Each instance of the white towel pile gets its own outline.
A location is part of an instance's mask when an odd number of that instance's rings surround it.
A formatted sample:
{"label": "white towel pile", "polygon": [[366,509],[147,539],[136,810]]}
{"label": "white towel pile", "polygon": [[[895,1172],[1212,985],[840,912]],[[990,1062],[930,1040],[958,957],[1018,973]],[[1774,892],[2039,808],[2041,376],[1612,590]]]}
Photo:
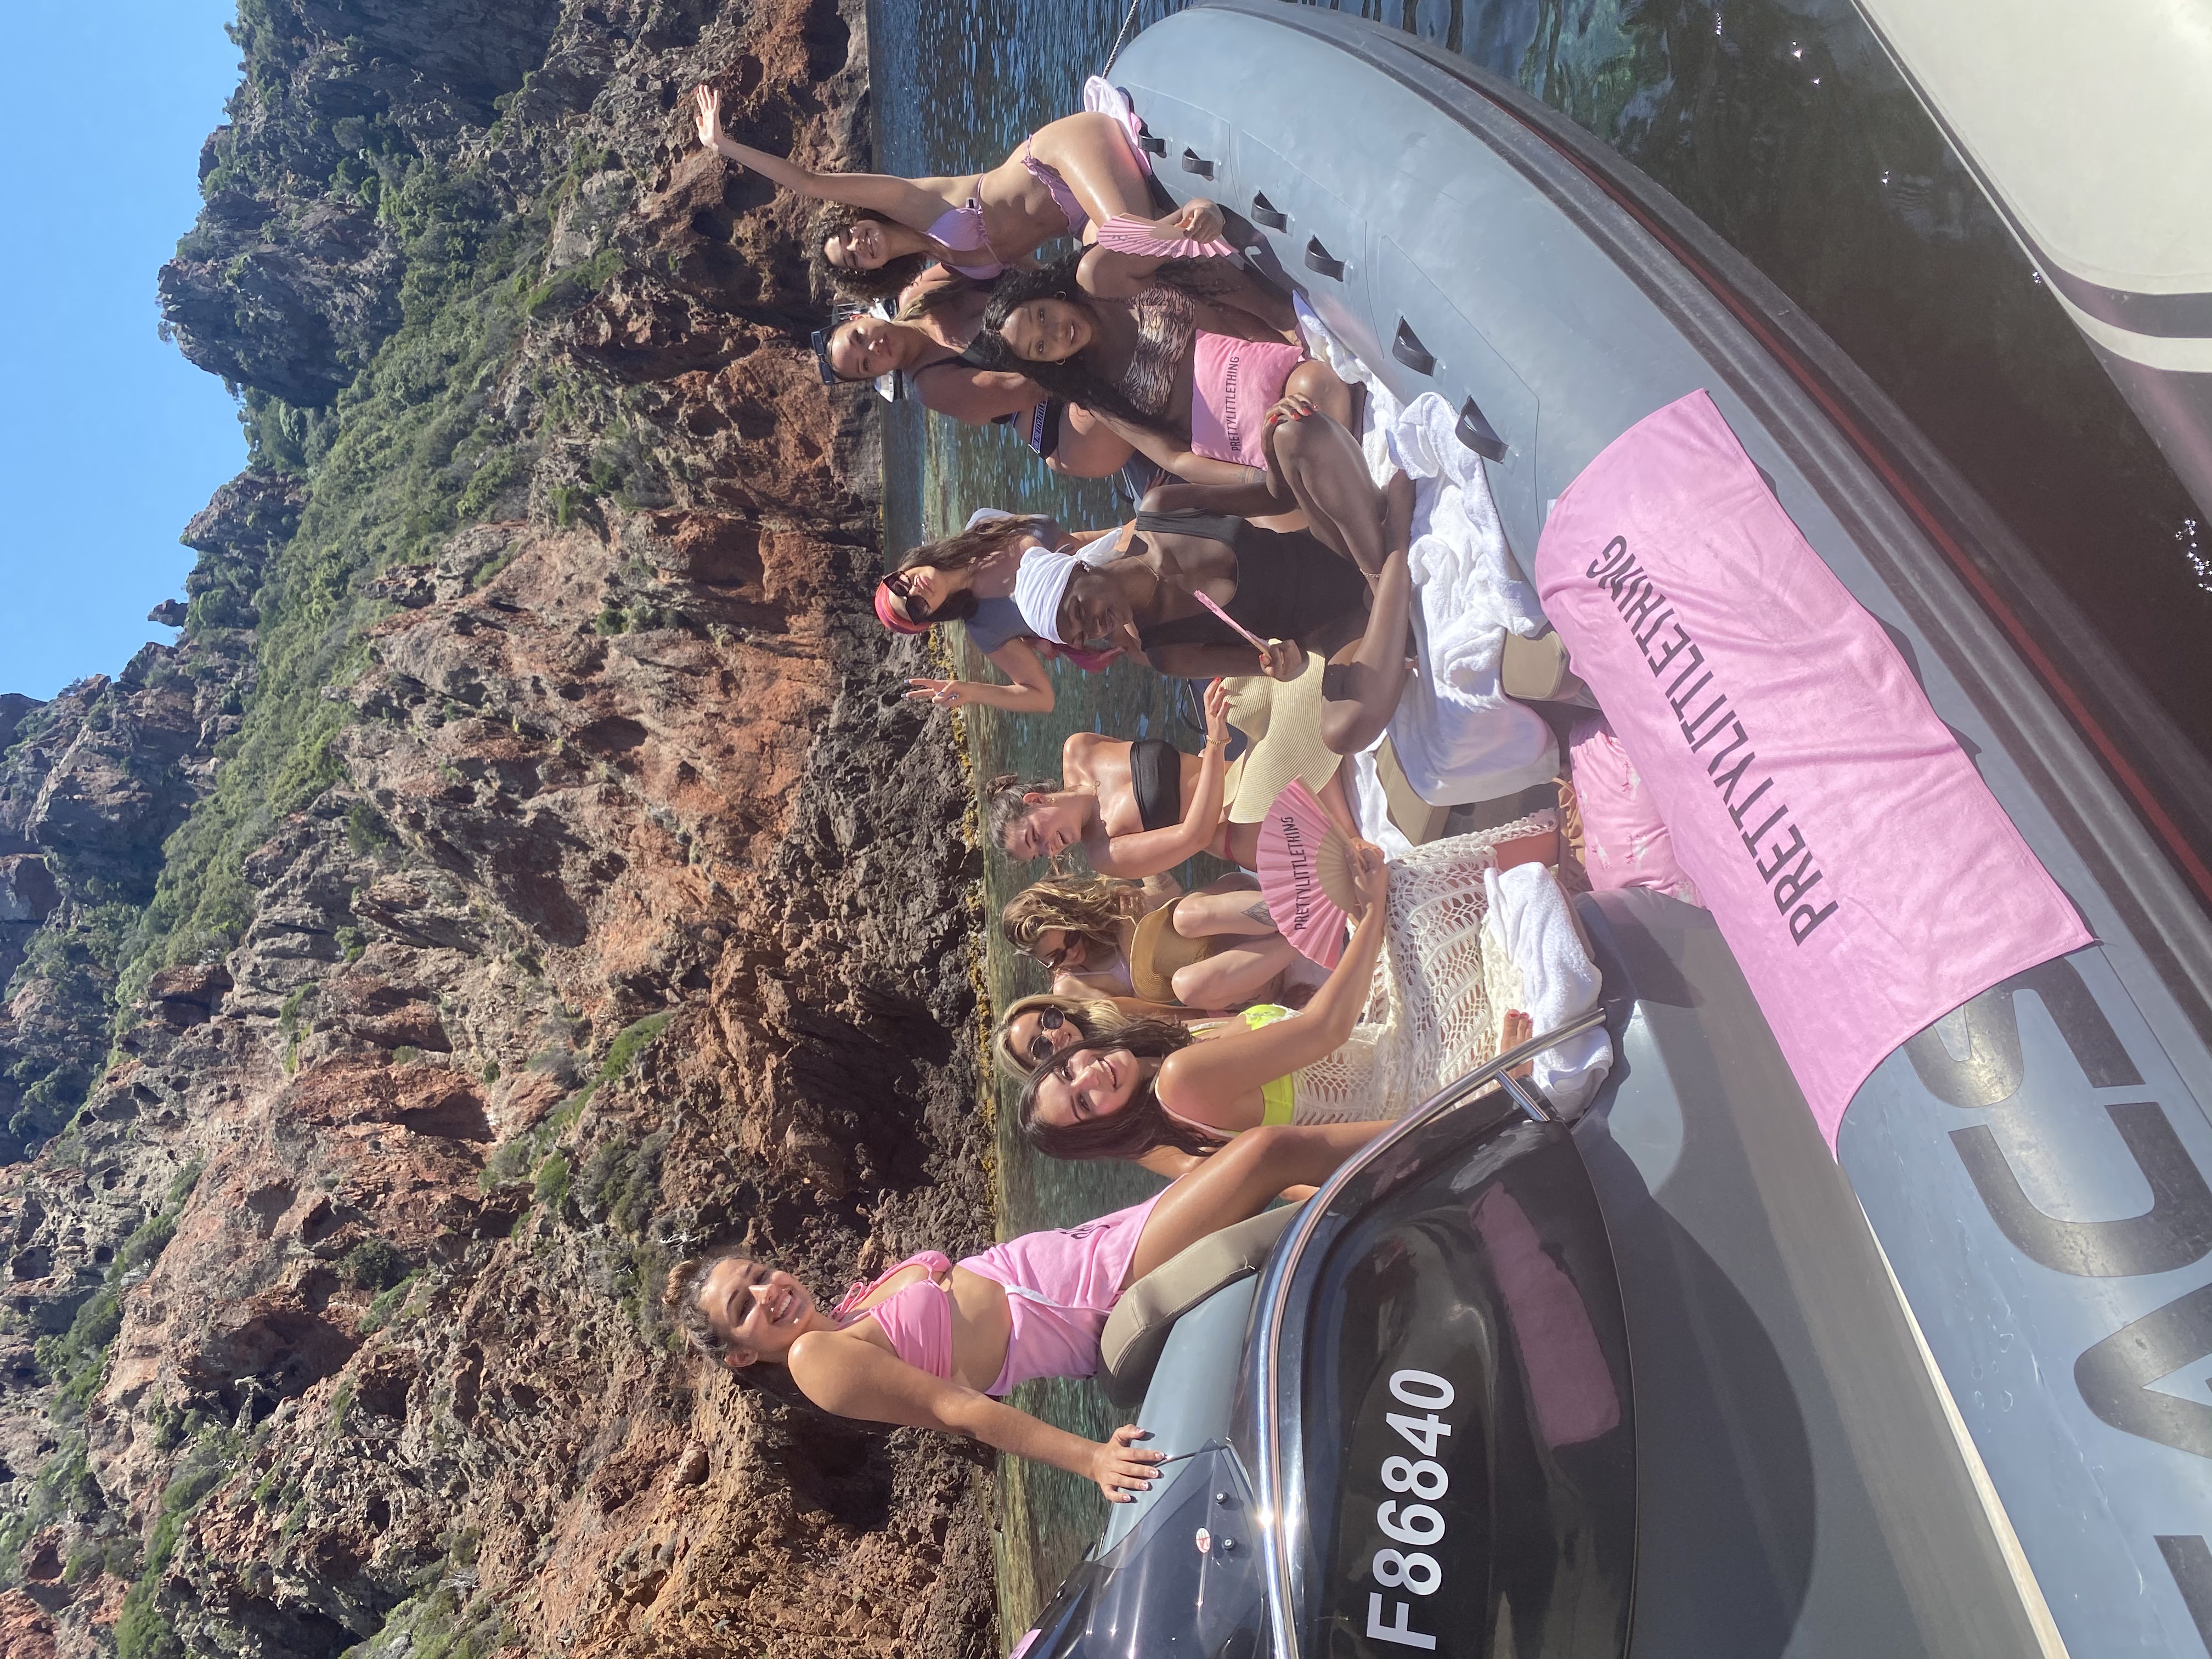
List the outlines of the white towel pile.
{"label": "white towel pile", "polygon": [[[1506,631],[1534,637],[1545,625],[1534,593],[1513,561],[1479,459],[1453,436],[1457,416],[1440,395],[1425,393],[1403,406],[1300,301],[1297,310],[1309,349],[1348,381],[1367,386],[1361,447],[1378,488],[1401,469],[1416,480],[1416,502],[1409,566],[1419,598],[1413,614],[1421,665],[1388,732],[1408,780],[1424,798],[1437,805],[1494,799],[1546,781],[1559,769],[1556,744],[1542,717],[1503,694],[1498,674]],[[1373,828],[1382,823],[1379,785],[1368,798],[1374,769],[1370,757],[1353,775],[1360,787],[1363,823]]]}

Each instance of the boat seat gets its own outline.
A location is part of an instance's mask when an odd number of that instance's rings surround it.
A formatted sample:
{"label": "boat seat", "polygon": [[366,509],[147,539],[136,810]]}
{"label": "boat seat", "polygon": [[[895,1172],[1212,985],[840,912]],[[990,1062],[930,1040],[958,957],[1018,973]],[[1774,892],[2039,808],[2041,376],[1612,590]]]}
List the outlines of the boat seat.
{"label": "boat seat", "polygon": [[1098,1382],[1115,1405],[1129,1408],[1142,1400],[1167,1339],[1177,1319],[1225,1285],[1257,1272],[1300,1206],[1282,1205],[1198,1240],[1130,1287],[1116,1303],[1102,1332]]}

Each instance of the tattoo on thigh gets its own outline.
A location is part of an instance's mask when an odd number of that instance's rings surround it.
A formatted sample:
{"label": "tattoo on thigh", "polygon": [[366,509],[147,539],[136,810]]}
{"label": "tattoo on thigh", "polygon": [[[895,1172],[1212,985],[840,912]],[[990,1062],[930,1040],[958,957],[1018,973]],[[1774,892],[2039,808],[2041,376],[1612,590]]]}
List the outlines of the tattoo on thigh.
{"label": "tattoo on thigh", "polygon": [[1255,923],[1273,927],[1274,923],[1269,908],[1263,899],[1249,906],[1243,913],[1246,917]]}

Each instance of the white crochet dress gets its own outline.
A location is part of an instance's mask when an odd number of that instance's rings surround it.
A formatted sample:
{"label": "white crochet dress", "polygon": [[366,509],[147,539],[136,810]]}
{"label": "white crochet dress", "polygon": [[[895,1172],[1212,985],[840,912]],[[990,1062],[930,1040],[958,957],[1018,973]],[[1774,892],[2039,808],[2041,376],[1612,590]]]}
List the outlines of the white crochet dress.
{"label": "white crochet dress", "polygon": [[1347,1042],[1326,1058],[1296,1072],[1293,1123],[1308,1124],[1395,1120],[1495,1054],[1496,1027],[1486,992],[1482,933],[1487,904],[1482,872],[1493,863],[1497,844],[1556,827],[1557,812],[1547,809],[1492,830],[1429,842],[1390,862],[1388,937],[1363,1020]]}

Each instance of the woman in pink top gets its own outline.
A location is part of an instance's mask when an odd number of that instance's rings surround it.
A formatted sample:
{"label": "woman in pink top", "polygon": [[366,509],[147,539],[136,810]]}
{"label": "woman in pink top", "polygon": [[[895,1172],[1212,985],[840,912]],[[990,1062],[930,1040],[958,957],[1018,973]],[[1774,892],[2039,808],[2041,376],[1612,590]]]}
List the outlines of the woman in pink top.
{"label": "woman in pink top", "polygon": [[1064,236],[1082,240],[1091,225],[1124,216],[1142,221],[1141,228],[1170,240],[1218,237],[1223,222],[1220,210],[1210,202],[1193,201],[1166,219],[1154,220],[1146,169],[1122,124],[1105,113],[1082,112],[1048,123],[997,167],[981,173],[911,180],[888,175],[816,171],[734,142],[720,130],[720,93],[702,84],[695,93],[699,140],[729,161],[759,173],[783,189],[853,209],[854,213],[827,222],[818,252],[840,288],[858,298],[892,297],[934,259],[973,281],[988,283],[1028,258],[1040,245]]}
{"label": "woman in pink top", "polygon": [[1285,1188],[1317,1184],[1382,1127],[1364,1123],[1259,1128],[1241,1136],[1152,1199],[1074,1228],[1023,1235],[957,1264],[932,1251],[908,1259],[826,1311],[793,1277],[732,1248],[677,1266],[663,1296],[696,1346],[735,1370],[780,1363],[813,1403],[840,1415],[957,1433],[1093,1480],[1111,1501],[1125,1501],[1148,1487],[1164,1454],[1137,1447],[1146,1431],[1127,1425],[1103,1443],[1045,1424],[996,1398],[1035,1376],[1087,1376],[1096,1369],[1105,1318],[1127,1288],[1204,1236],[1261,1212]]}

